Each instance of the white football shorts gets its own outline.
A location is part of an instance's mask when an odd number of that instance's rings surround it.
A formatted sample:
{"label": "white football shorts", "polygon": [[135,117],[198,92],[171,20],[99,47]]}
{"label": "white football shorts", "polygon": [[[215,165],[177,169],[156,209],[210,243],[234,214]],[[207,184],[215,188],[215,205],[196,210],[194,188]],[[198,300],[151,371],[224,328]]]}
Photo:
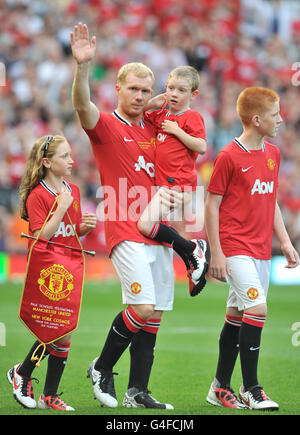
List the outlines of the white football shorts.
{"label": "white football shorts", "polygon": [[111,255],[111,259],[117,273],[121,282],[123,304],[151,304],[155,306],[155,310],[169,311],[173,309],[174,291],[173,249],[160,245],[153,245],[128,241],[124,241],[114,247]]}
{"label": "white football shorts", "polygon": [[236,256],[226,257],[230,267],[231,276],[227,276],[227,279],[230,284],[228,300],[227,301],[227,307],[236,307],[240,311],[261,304],[266,303],[269,285],[270,276],[271,260],[259,260],[243,255],[238,255]]}

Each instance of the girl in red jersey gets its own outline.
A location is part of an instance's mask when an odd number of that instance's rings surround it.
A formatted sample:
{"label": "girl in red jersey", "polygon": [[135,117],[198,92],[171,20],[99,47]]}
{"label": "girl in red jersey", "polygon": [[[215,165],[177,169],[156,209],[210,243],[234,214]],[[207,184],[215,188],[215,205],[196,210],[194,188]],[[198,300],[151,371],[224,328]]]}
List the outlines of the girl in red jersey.
{"label": "girl in red jersey", "polygon": [[[42,137],[35,142],[28,159],[26,170],[19,189],[21,208],[21,217],[29,223],[29,234],[35,236],[42,230],[40,234],[41,238],[71,246],[79,247],[73,228],[77,231],[79,236],[85,235],[96,226],[96,215],[89,213],[81,214],[79,189],[75,184],[66,182],[64,178],[70,176],[73,163],[70,146],[64,136],[57,135],[53,136]],[[48,355],[48,368],[43,393],[38,400],[38,407],[43,409],[47,408],[70,411],[75,410],[57,396],[57,389],[65,367],[70,347],[71,333],[48,345],[47,344],[45,355]],[[36,340],[23,362],[16,365],[8,371],[8,379],[13,386],[13,393],[16,400],[25,408],[36,408],[36,403],[33,392],[31,375],[35,367],[35,361],[30,360],[34,354],[40,358],[42,348],[37,349],[40,342]],[[51,217],[43,227],[45,221],[57,196],[57,204]],[[73,224],[72,228],[66,214],[67,210]],[[70,206],[76,202],[76,207]]]}
{"label": "girl in red jersey", "polygon": [[[268,291],[273,232],[280,243],[282,251],[287,260],[287,268],[295,268],[299,262],[299,257],[288,236],[276,198],[280,160],[280,152],[277,147],[264,140],[265,136],[274,138],[282,121],[280,114],[279,97],[274,91],[259,87],[245,88],[237,100],[237,110],[243,126],[243,133],[222,149],[216,159],[208,190],[205,213],[205,222],[211,252],[210,273],[216,279],[229,281],[230,287],[224,326],[220,336],[219,347],[219,358],[216,376],[207,396],[207,401],[214,405],[235,408],[246,407],[259,410],[278,410],[278,404],[267,397],[258,381],[257,372],[261,335],[267,312],[266,300]],[[230,386],[231,375],[239,352],[243,381],[239,394],[241,403],[237,401]]]}

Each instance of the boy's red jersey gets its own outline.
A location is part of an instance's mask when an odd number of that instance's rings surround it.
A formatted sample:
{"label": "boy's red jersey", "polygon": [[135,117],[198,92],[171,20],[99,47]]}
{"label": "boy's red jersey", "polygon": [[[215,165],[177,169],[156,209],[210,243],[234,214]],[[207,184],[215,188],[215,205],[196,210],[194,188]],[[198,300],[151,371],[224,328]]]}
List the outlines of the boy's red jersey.
{"label": "boy's red jersey", "polygon": [[265,141],[261,150],[248,150],[239,141],[235,139],[221,150],[215,161],[212,175],[208,187],[209,192],[223,196],[219,211],[219,231],[221,246],[226,257],[237,255],[245,255],[264,260],[271,258],[274,218],[280,161],[280,153],[279,148]]}
{"label": "boy's red jersey", "polygon": [[195,164],[198,154],[188,148],[178,139],[173,135],[165,133],[161,127],[162,121],[167,120],[177,122],[180,128],[190,135],[196,137],[206,140],[205,127],[203,117],[197,112],[190,109],[176,115],[171,114],[166,108],[161,110],[155,110],[151,112],[147,112],[145,116],[156,126],[157,130],[156,139],[157,144],[155,162],[155,181],[157,186],[166,186],[170,188],[179,188],[190,187],[185,190],[195,190],[197,185],[197,173],[195,168]]}

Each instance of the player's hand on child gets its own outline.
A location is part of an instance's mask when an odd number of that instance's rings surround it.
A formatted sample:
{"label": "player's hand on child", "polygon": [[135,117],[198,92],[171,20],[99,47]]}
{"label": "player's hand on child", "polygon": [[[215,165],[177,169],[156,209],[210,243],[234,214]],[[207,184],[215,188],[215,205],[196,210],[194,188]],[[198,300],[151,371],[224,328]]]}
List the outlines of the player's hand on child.
{"label": "player's hand on child", "polygon": [[299,263],[299,256],[297,252],[291,243],[285,243],[287,244],[282,244],[281,247],[282,252],[285,257],[287,261],[287,266],[286,264],[285,268],[295,268]]}
{"label": "player's hand on child", "polygon": [[178,207],[182,207],[182,193],[177,191],[162,187],[159,190],[160,199],[160,203],[164,206],[172,210]]}
{"label": "player's hand on child", "polygon": [[74,31],[70,33],[70,37],[72,52],[74,58],[79,64],[85,62],[92,60],[95,54],[96,44],[96,36],[93,36],[90,41],[89,37],[89,33],[87,25],[80,22],[76,26],[75,24]]}
{"label": "player's hand on child", "polygon": [[162,107],[167,105],[166,93],[162,93],[150,99],[148,105],[151,105],[150,109],[151,108],[162,108]]}

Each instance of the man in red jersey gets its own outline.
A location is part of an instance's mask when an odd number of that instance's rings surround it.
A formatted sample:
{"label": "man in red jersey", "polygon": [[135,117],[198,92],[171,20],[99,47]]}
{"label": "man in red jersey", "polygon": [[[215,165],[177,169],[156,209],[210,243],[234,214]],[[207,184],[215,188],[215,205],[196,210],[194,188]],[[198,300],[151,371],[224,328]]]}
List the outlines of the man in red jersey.
{"label": "man in red jersey", "polygon": [[95,397],[103,404],[110,407],[118,407],[113,378],[113,368],[126,348],[130,345],[131,366],[128,388],[123,401],[123,406],[168,409],[173,409],[172,405],[161,403],[151,396],[147,388],[153,362],[156,337],[163,311],[173,309],[174,278],[171,249],[145,237],[138,230],[136,224],[140,213],[150,200],[154,190],[154,167],[155,129],[149,121],[143,119],[143,112],[152,94],[154,78],[152,71],[141,63],[128,63],[119,70],[116,88],[118,99],[117,109],[111,114],[100,113],[90,99],[89,82],[88,78],[89,64],[95,55],[96,37],[89,40],[88,27],[80,22],[71,34],[71,42],[73,55],[76,62],[76,70],[73,85],[73,104],[79,116],[81,125],[89,136],[99,171],[106,204],[105,234],[110,257],[119,276],[122,287],[123,303],[128,306],[117,315],[112,324],[100,356],[91,363],[88,370],[88,376],[92,381]]}
{"label": "man in red jersey", "polygon": [[[264,136],[275,137],[282,120],[280,114],[279,97],[274,91],[260,87],[245,88],[237,100],[237,110],[243,126],[243,133],[222,149],[216,159],[208,190],[205,214],[205,223],[211,251],[210,273],[215,278],[230,283],[225,322],[219,341],[219,358],[215,380],[212,384],[206,400],[213,405],[235,408],[247,407],[260,410],[278,410],[279,406],[267,396],[258,382],[257,369],[262,329],[266,318],[267,310],[266,301],[269,283],[272,242],[273,232],[280,243],[282,251],[287,260],[287,268],[295,268],[299,262],[299,257],[288,236],[276,198],[280,160],[280,152],[277,147],[264,140]],[[240,403],[229,386],[238,353],[240,354],[243,383],[239,393]]]}

